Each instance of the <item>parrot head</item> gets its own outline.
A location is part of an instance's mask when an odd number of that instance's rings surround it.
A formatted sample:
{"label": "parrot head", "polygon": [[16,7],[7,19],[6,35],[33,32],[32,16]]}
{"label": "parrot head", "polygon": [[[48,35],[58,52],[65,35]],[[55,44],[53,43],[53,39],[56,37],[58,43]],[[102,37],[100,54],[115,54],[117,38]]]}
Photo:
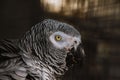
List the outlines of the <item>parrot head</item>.
{"label": "parrot head", "polygon": [[75,63],[80,63],[85,55],[84,52],[84,51],[81,45],[82,43],[81,39],[81,35],[80,35],[79,31],[72,26],[66,23],[65,23],[58,21],[50,19],[45,19],[45,20],[37,24],[31,28],[32,29],[28,31],[20,41],[20,47],[24,52],[23,56],[28,58],[34,62],[39,63],[41,62],[55,69],[55,71],[53,71],[57,74],[61,74],[62,75],[66,69],[72,65],[77,64]]}

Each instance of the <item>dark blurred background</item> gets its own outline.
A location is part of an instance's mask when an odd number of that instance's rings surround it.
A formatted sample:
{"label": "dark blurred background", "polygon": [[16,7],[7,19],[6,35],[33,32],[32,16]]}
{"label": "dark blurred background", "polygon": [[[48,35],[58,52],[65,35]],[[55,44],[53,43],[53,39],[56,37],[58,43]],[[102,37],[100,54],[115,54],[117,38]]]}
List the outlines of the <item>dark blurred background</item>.
{"label": "dark blurred background", "polygon": [[0,0],[0,39],[4,39],[5,38],[10,39],[14,39],[19,38],[31,27],[42,20],[48,18],[56,19],[70,24],[76,27],[80,32],[82,36],[83,44],[86,54],[86,58],[85,63],[83,67],[76,66],[72,69],[66,73],[65,77],[64,75],[64,80],[120,80],[120,0]]}

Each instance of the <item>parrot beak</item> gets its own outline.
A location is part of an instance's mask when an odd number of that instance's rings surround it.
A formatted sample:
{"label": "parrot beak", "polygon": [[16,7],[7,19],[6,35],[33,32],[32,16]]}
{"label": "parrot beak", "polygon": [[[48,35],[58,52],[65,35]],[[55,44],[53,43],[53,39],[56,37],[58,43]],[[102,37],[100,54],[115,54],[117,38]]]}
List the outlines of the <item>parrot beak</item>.
{"label": "parrot beak", "polygon": [[82,65],[84,61],[85,55],[84,49],[83,49],[81,45],[77,45],[79,46],[77,48],[73,47],[69,53],[67,55],[66,61],[66,65],[69,67],[73,66],[74,64],[78,64]]}

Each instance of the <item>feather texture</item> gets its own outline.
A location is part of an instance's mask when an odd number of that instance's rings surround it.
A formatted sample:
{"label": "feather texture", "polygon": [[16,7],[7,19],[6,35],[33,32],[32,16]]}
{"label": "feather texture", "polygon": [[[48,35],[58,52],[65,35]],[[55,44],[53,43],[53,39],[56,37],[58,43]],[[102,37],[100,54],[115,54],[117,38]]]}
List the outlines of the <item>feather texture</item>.
{"label": "feather texture", "polygon": [[[68,59],[67,62],[71,61],[72,57],[69,61],[69,58],[66,58],[68,53],[65,48],[64,48],[60,49],[54,46],[54,43],[51,42],[49,38],[53,33],[62,31],[61,32],[72,37],[75,37],[78,43],[76,44],[75,44],[73,40],[74,45],[69,46],[70,48],[74,46],[78,47],[78,44],[82,43],[81,42],[81,37],[79,32],[72,26],[68,24],[57,21],[55,20],[47,19],[37,24],[30,29],[23,37],[18,40],[4,40],[0,41],[0,80],[60,80],[60,76],[63,75],[68,68],[68,67],[66,64],[66,59]],[[72,52],[74,57],[75,56],[76,56],[75,52]],[[81,57],[78,52],[77,56]],[[69,42],[68,44],[73,44]]]}

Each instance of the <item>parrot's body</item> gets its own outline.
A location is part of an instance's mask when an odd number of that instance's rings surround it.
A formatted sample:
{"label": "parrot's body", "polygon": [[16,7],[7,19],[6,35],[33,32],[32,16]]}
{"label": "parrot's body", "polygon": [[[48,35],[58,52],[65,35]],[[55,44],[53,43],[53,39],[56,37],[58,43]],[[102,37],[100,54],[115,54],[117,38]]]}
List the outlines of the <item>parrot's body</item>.
{"label": "parrot's body", "polygon": [[[2,40],[0,43],[1,47],[0,45],[0,80],[28,80],[26,79],[31,80],[54,80],[57,79],[53,76],[52,69],[53,68],[51,68],[47,65],[43,63],[42,62],[38,63],[33,62],[33,65],[31,62],[33,61],[29,58],[25,58],[25,62],[24,60],[20,54],[22,54],[20,49],[19,48],[16,44],[16,41],[10,40]],[[39,78],[37,79],[37,75]]]}
{"label": "parrot's body", "polygon": [[[18,40],[2,40],[0,43],[0,80],[60,80],[60,76],[63,75],[68,68],[71,64],[74,57],[74,61],[79,62],[79,60],[81,60],[84,54],[82,52],[82,57],[80,51],[81,37],[78,31],[70,25],[57,21],[49,19],[47,19],[32,27],[24,36],[24,37]],[[67,57],[68,55],[72,56],[72,58]]]}

